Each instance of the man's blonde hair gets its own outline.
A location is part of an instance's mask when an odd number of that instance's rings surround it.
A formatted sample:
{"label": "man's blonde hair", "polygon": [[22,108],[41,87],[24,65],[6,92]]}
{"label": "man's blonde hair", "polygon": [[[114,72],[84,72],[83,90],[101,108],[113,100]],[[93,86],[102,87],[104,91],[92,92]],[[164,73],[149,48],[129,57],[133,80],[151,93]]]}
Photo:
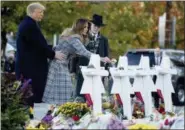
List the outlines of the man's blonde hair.
{"label": "man's blonde hair", "polygon": [[27,6],[27,15],[29,16],[33,13],[35,9],[39,9],[44,10],[46,9],[43,5],[37,2],[33,3],[32,3]]}

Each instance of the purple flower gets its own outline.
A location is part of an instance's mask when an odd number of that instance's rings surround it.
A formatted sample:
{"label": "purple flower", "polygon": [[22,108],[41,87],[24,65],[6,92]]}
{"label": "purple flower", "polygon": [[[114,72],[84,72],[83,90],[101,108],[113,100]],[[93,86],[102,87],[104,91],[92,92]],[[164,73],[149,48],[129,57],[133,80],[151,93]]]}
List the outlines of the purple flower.
{"label": "purple flower", "polygon": [[53,118],[52,115],[47,115],[41,120],[44,122],[48,124],[50,124]]}
{"label": "purple flower", "polygon": [[107,126],[107,129],[112,129],[110,130],[115,129],[125,129],[125,128],[122,122],[120,122],[122,121],[117,118],[112,118]]}
{"label": "purple flower", "polygon": [[27,89],[26,88],[32,81],[32,79],[28,79],[27,81],[24,81],[23,86],[22,84],[21,90]]}

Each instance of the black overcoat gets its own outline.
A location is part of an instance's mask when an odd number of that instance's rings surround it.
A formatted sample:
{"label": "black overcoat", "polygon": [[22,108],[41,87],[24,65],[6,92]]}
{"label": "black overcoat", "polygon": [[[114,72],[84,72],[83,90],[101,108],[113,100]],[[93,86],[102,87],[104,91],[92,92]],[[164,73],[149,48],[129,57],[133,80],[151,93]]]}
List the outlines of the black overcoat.
{"label": "black overcoat", "polygon": [[16,61],[16,76],[19,80],[21,74],[25,78],[30,78],[32,79],[32,83],[34,96],[34,102],[41,102],[46,82],[47,75],[48,71],[48,58],[53,59],[55,55],[55,53],[52,49],[52,48],[48,46],[47,42],[42,33],[39,27],[37,22],[27,15],[20,24],[18,28],[17,36],[16,41],[17,46]]}

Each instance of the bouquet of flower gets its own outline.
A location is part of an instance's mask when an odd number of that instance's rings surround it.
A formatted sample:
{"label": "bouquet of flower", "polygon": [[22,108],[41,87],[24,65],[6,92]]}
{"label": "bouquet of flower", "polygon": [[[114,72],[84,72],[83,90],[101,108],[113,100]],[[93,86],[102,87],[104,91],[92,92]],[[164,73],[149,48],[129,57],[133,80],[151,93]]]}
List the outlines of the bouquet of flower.
{"label": "bouquet of flower", "polygon": [[45,130],[49,127],[46,127],[44,123],[43,123],[38,120],[30,120],[28,125],[26,125],[24,129],[27,130]]}
{"label": "bouquet of flower", "polygon": [[109,122],[107,126],[107,129],[109,130],[116,129],[120,129],[125,130],[126,129],[124,125],[121,120],[116,117],[112,117]]}
{"label": "bouquet of flower", "polygon": [[129,126],[128,129],[133,130],[131,129],[136,130],[138,129],[139,130],[146,130],[146,129],[150,130],[159,129],[157,127],[152,125],[146,124],[134,124],[136,125]]}
{"label": "bouquet of flower", "polygon": [[173,117],[171,112],[170,114],[169,112],[168,116],[167,114],[165,118],[161,123],[161,129],[170,129],[172,126],[173,129],[177,129],[177,126],[179,129],[183,129],[184,127],[184,116],[178,116],[178,117],[174,115]]}
{"label": "bouquet of flower", "polygon": [[133,114],[133,118],[137,118],[136,119],[140,118],[144,118],[144,107],[137,104],[134,104]]}
{"label": "bouquet of flower", "polygon": [[46,129],[40,122],[38,126],[33,126],[29,125],[24,129],[29,130],[45,130]]}
{"label": "bouquet of flower", "polygon": [[165,113],[165,111],[164,104],[160,104],[159,108],[157,109],[159,113],[161,113],[163,116]]}
{"label": "bouquet of flower", "polygon": [[86,103],[69,102],[68,102],[60,106],[57,113],[59,114],[60,113],[67,117],[69,117],[73,118],[74,121],[77,121],[84,115],[88,112],[90,112],[90,108],[88,107]]}

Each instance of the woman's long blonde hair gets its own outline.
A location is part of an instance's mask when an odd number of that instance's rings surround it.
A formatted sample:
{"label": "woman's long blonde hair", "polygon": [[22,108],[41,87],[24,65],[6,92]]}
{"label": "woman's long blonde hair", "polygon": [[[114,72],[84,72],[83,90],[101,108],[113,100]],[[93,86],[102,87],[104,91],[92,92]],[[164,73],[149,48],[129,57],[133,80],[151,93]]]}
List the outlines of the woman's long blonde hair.
{"label": "woman's long blonde hair", "polygon": [[[74,23],[72,27],[72,32],[76,33],[74,34],[78,34],[82,37],[82,41],[85,45],[86,42],[88,42],[88,35],[90,27],[89,24],[90,26],[89,21],[88,19],[80,18],[81,19],[77,19]],[[86,24],[88,24],[88,30],[86,35],[83,35],[82,32],[84,29]]]}
{"label": "woman's long blonde hair", "polygon": [[[86,19],[79,18],[81,19],[77,19],[73,24],[72,28],[67,28],[62,32],[61,37],[66,37],[77,34],[80,35],[80,38],[83,44],[85,44],[89,41],[88,36],[90,25],[88,20]],[[83,31],[86,23],[88,23],[88,30],[87,35],[83,35],[81,32]]]}
{"label": "woman's long blonde hair", "polygon": [[72,28],[66,28],[62,33],[60,36],[61,37],[67,37],[74,34],[74,31],[73,33]]}

